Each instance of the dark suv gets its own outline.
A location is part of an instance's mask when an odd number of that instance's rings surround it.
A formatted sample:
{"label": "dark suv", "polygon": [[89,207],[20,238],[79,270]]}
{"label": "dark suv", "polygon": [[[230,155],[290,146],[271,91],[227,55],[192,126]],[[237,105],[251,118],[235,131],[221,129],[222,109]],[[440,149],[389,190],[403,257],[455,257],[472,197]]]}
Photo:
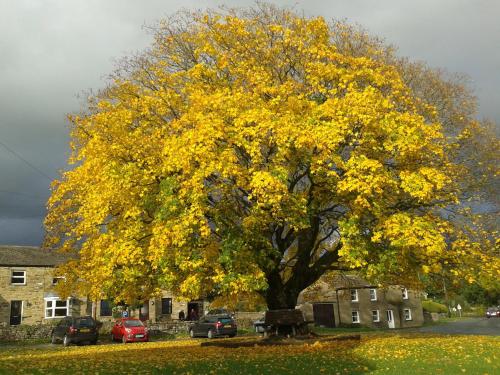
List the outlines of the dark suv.
{"label": "dark suv", "polygon": [[51,335],[51,342],[54,344],[61,341],[66,347],[72,343],[77,343],[88,342],[92,344],[96,344],[98,339],[98,330],[99,328],[97,322],[90,316],[85,316],[83,317],[65,317],[53,328]]}
{"label": "dark suv", "polygon": [[236,336],[237,332],[237,328],[236,323],[232,317],[228,315],[206,315],[197,322],[192,324],[189,328],[189,333],[191,337],[195,337],[199,336],[211,338],[222,336],[227,336],[232,337]]}

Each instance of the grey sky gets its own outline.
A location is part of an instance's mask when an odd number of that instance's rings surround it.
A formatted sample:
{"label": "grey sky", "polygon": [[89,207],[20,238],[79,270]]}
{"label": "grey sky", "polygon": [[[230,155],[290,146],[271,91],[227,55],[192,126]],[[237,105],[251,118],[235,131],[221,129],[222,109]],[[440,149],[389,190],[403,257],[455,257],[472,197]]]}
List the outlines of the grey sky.
{"label": "grey sky", "polygon": [[[140,26],[149,24],[184,7],[190,9],[202,9],[223,4],[231,6],[252,5],[254,1],[101,0],[0,0],[0,141],[22,156],[43,173],[36,171],[0,145],[0,244],[39,245],[43,236],[42,221],[45,214],[44,206],[49,194],[50,181],[41,174],[55,178],[65,166],[68,153],[68,128],[65,115],[80,109],[79,93],[90,88],[97,89],[104,85],[104,77],[113,70],[113,61],[131,52],[143,49],[149,45],[151,38]],[[498,20],[500,1],[490,0],[428,0],[424,1],[386,0],[341,0],[280,1],[270,1],[279,5],[293,6],[309,15],[320,15],[326,18],[340,18],[361,24],[373,34],[380,36],[399,47],[400,54],[414,59],[427,61],[430,65],[469,75],[480,103],[480,116],[491,118],[500,124],[500,24]]]}

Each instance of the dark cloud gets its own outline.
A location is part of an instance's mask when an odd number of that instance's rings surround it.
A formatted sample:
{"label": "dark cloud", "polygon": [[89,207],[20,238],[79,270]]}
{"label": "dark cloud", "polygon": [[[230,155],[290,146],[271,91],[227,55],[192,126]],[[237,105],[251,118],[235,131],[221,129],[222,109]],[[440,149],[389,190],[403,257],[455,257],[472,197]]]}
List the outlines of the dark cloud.
{"label": "dark cloud", "polygon": [[[0,244],[39,244],[43,236],[42,222],[50,183],[37,169],[51,177],[57,177],[59,170],[65,168],[68,152],[68,126],[65,119],[66,114],[77,111],[81,106],[77,94],[90,88],[97,89],[104,85],[106,75],[113,70],[113,60],[149,46],[152,37],[141,29],[143,24],[151,24],[163,16],[174,13],[182,7],[193,9],[219,6],[221,1],[111,0],[76,0],[70,1],[0,0],[0,140],[28,160],[32,166],[26,164],[0,146]],[[369,32],[380,36],[399,47],[401,54],[414,59],[427,61],[431,66],[447,68],[450,72],[461,72],[469,75],[480,101],[480,114],[500,122],[500,74],[500,24],[497,20],[500,9],[500,2],[494,0],[386,1],[359,0],[343,1],[308,0],[304,1],[270,1],[278,5],[292,6],[308,15],[320,15],[326,18],[346,19],[363,25]],[[253,5],[254,1],[225,1],[230,6]]]}

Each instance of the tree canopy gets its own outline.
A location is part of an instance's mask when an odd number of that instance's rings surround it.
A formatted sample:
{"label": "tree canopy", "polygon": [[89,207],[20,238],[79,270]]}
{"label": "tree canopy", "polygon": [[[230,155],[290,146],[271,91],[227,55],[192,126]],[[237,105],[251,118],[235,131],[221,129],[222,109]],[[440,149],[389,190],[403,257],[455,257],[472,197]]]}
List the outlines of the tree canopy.
{"label": "tree canopy", "polygon": [[78,258],[59,269],[66,275],[65,287],[99,298],[106,296],[127,300],[146,298],[166,288],[186,298],[261,292],[270,308],[294,307],[299,292],[330,270],[355,270],[379,282],[396,277],[407,282],[418,280],[418,275],[447,272],[460,278],[497,277],[499,273],[498,255],[492,248],[493,236],[480,236],[477,223],[452,220],[451,212],[461,205],[468,168],[460,154],[482,125],[474,120],[473,100],[461,85],[445,80],[440,73],[396,57],[391,48],[344,23],[327,23],[322,17],[306,18],[285,10],[263,5],[252,9],[221,12],[181,13],[159,23],[151,49],[122,63],[107,88],[89,98],[87,110],[69,117],[72,123],[71,142],[73,167],[54,183],[47,219],[47,246],[78,252]]}

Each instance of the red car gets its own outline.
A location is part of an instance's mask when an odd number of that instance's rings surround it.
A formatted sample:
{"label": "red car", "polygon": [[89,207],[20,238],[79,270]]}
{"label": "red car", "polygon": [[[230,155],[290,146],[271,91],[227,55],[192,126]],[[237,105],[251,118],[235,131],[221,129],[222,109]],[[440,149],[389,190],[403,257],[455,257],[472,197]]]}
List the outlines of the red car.
{"label": "red car", "polygon": [[111,337],[112,341],[116,341],[120,340],[124,343],[131,342],[145,342],[149,341],[149,336],[147,327],[145,327],[142,321],[136,318],[122,318],[117,320],[111,331]]}

